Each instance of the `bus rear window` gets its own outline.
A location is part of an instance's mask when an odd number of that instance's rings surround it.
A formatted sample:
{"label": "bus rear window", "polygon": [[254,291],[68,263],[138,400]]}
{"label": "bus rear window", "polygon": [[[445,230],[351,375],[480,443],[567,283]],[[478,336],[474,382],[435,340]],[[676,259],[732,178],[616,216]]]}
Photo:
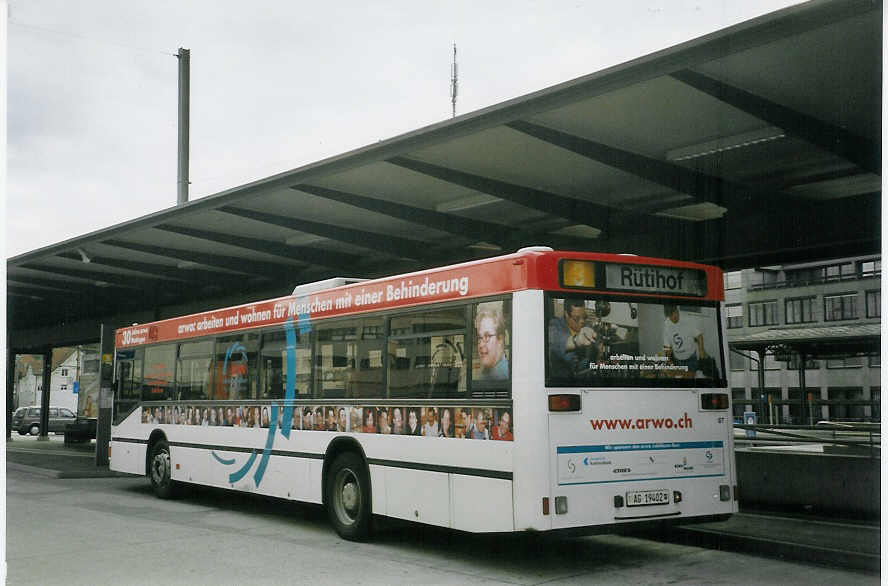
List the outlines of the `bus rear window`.
{"label": "bus rear window", "polygon": [[615,300],[596,296],[558,296],[549,294],[546,299],[546,370],[548,386],[619,387],[725,386],[718,312],[716,306],[676,304],[670,301]]}

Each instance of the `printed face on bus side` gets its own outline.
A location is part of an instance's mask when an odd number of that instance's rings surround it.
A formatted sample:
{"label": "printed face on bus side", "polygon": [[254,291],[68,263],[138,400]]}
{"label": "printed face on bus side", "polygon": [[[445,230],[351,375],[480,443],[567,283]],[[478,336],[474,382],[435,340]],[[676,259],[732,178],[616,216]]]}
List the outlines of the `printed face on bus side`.
{"label": "printed face on bus side", "polygon": [[477,332],[478,350],[482,368],[487,369],[492,369],[503,356],[504,352],[504,340],[502,335],[497,336],[497,325],[496,320],[492,317],[484,317],[479,321]]}
{"label": "printed face on bus side", "polygon": [[448,431],[451,424],[451,417],[449,409],[444,409],[441,414],[441,423],[442,431]]}
{"label": "printed face on bus side", "polygon": [[500,433],[504,434],[509,432],[510,426],[510,416],[508,412],[504,412],[501,416],[499,424],[500,429]]}

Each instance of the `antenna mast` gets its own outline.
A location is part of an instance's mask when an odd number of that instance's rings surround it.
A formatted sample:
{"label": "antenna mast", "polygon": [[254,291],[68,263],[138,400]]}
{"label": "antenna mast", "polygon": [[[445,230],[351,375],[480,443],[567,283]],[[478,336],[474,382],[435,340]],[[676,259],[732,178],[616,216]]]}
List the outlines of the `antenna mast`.
{"label": "antenna mast", "polygon": [[453,45],[453,61],[451,69],[451,89],[452,113],[452,117],[455,117],[456,113],[456,106],[458,91],[458,68],[456,59],[457,51],[455,42]]}

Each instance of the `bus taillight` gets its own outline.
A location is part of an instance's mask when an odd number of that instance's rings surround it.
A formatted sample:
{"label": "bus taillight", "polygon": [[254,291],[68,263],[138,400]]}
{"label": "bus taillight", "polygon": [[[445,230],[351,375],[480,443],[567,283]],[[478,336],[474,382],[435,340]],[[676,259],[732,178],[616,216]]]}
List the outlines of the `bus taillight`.
{"label": "bus taillight", "polygon": [[729,408],[729,402],[728,395],[723,393],[705,393],[701,395],[701,406],[703,410],[725,410]]}
{"label": "bus taillight", "polygon": [[555,412],[576,411],[580,411],[581,407],[580,396],[576,394],[554,394],[549,396],[549,410]]}

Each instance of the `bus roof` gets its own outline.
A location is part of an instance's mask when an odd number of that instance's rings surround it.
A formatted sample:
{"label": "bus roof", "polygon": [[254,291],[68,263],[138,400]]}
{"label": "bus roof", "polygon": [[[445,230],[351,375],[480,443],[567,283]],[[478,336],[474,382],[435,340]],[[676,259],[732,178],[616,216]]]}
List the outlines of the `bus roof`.
{"label": "bus roof", "polygon": [[[116,347],[122,348],[157,342],[178,340],[299,321],[439,302],[504,294],[527,289],[570,292],[590,292],[629,296],[722,301],[724,294],[721,269],[696,263],[627,255],[555,251],[534,246],[511,254],[410,273],[315,290],[310,286],[296,288],[307,293],[287,296],[121,328],[116,331]],[[581,285],[566,285],[566,267],[587,275]],[[695,291],[666,286],[671,283],[685,284],[693,279],[699,286]]]}

